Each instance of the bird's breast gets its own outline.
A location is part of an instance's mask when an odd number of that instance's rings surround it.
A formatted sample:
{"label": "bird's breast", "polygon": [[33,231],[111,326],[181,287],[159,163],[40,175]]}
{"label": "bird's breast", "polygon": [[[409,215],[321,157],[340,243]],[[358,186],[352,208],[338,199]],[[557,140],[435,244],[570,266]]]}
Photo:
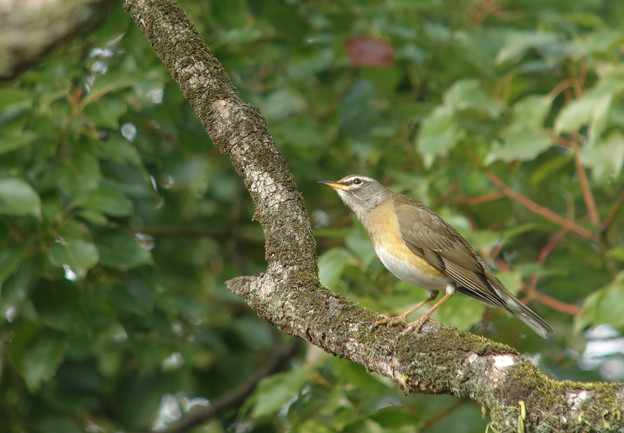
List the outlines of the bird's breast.
{"label": "bird's breast", "polygon": [[367,220],[364,225],[373,243],[376,253],[386,268],[401,280],[431,292],[444,290],[449,280],[442,271],[432,265],[419,255],[410,250],[401,238],[393,200],[388,200],[371,211]]}

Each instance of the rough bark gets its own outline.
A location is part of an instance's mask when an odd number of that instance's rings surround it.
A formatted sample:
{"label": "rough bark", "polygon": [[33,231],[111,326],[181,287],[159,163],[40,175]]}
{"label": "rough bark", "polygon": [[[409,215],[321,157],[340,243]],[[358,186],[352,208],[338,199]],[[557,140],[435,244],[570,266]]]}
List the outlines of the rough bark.
{"label": "rough bark", "polygon": [[371,372],[376,372],[392,379],[406,392],[441,393],[473,399],[489,411],[493,426],[497,431],[575,432],[624,431],[624,384],[578,383],[551,380],[512,348],[472,334],[427,324],[420,334],[401,334],[402,327],[373,327],[377,316],[321,286],[318,279],[315,245],[306,209],[293,181],[286,162],[268,132],[265,121],[257,109],[242,101],[227,76],[181,8],[172,0],[131,0],[125,6],[179,86],[217,147],[228,155],[251,195],[256,207],[255,216],[265,232],[267,271],[259,276],[241,276],[228,282],[228,288],[240,297],[263,318],[286,333],[300,337],[333,354],[363,365]]}

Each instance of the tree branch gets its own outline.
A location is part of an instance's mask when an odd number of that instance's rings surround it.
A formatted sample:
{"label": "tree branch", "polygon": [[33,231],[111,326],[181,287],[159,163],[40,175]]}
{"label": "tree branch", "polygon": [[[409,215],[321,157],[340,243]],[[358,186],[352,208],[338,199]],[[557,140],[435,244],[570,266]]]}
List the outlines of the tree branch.
{"label": "tree branch", "polygon": [[[624,384],[586,384],[554,381],[542,374],[535,365],[507,346],[468,333],[427,324],[420,334],[401,334],[402,327],[373,327],[377,314],[366,310],[321,286],[318,279],[315,245],[303,200],[297,191],[284,158],[268,133],[265,121],[257,110],[240,99],[235,89],[180,7],[171,0],[131,0],[125,6],[179,86],[217,147],[228,155],[249,190],[256,207],[255,217],[263,227],[266,240],[267,271],[259,276],[241,276],[228,282],[228,288],[240,297],[263,318],[285,332],[305,339],[329,352],[365,366],[368,370],[390,378],[406,392],[441,393],[470,398],[489,409],[493,426],[499,431],[518,431],[520,407],[526,408],[526,417],[520,420],[527,431],[615,431],[624,428]],[[580,228],[566,220],[569,230]]]}

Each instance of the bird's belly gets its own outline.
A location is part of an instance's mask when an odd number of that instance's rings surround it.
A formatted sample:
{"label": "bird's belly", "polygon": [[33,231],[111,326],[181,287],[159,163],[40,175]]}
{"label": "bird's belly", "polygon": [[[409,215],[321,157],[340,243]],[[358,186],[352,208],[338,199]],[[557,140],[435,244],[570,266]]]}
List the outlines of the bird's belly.
{"label": "bird's belly", "polygon": [[439,270],[428,263],[424,259],[410,251],[405,246],[406,252],[393,250],[391,254],[385,249],[376,243],[375,250],[378,256],[386,268],[398,278],[407,283],[424,289],[429,292],[440,291],[444,291],[447,285],[450,280]]}

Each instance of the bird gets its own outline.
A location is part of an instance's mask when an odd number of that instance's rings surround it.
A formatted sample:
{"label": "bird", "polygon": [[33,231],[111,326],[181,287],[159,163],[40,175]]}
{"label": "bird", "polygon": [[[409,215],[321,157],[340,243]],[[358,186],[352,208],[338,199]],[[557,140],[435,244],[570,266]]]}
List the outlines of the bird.
{"label": "bird", "polygon": [[[502,308],[518,318],[545,340],[554,331],[545,321],[508,291],[492,270],[472,247],[456,230],[433,211],[418,201],[390,190],[373,178],[358,174],[351,174],[337,181],[318,182],[335,190],[345,205],[351,209],[368,233],[378,257],[386,268],[399,279],[411,285],[425,289],[429,296],[400,315],[392,317],[384,316],[375,325],[403,323],[407,325],[403,333],[412,329],[418,332],[436,310],[457,292],[467,295],[489,305]],[[415,321],[408,323],[407,318],[425,305],[436,300],[440,292],[444,292],[443,296]]]}

